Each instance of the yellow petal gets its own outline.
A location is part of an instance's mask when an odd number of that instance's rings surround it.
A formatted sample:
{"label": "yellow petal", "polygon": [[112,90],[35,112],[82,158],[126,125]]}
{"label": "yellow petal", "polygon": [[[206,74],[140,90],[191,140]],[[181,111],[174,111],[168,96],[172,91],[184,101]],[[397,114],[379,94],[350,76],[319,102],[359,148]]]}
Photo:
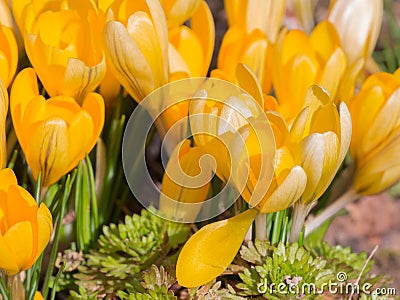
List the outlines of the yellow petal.
{"label": "yellow petal", "polygon": [[260,85],[255,75],[247,65],[243,64],[238,64],[236,71],[236,76],[239,86],[242,88],[252,96],[260,106],[264,109],[264,103],[262,90]]}
{"label": "yellow petal", "polygon": [[15,175],[12,169],[6,168],[7,169],[0,170],[0,190],[7,192],[10,185],[17,185],[17,180]]}
{"label": "yellow petal", "polygon": [[28,221],[24,221],[16,224],[10,227],[8,231],[4,234],[3,239],[4,244],[8,247],[10,254],[18,267],[17,271],[24,270],[28,269],[32,265],[28,264],[31,260],[33,248],[33,238],[32,223]]}
{"label": "yellow petal", "polygon": [[250,209],[242,213],[229,219],[209,224],[203,227],[192,236],[185,244],[178,258],[176,269],[177,280],[180,285],[187,287],[196,287],[205,284],[220,275],[229,265],[233,260],[239,249],[246,233],[258,211],[254,209]]}
{"label": "yellow petal", "polygon": [[73,98],[81,105],[87,94],[95,90],[102,80],[104,78],[106,70],[105,59],[103,58],[101,62],[96,65],[91,67],[87,66],[84,62],[78,59],[74,58],[70,58],[67,63],[64,77],[62,94]]}
{"label": "yellow petal", "polygon": [[[198,213],[202,207],[202,203],[207,197],[213,173],[212,163],[205,157],[201,157],[206,154],[202,152],[199,147],[190,147],[190,141],[186,140],[177,145],[172,153],[167,165],[163,178],[160,199],[160,209],[167,217],[184,222],[194,222]],[[190,205],[182,205],[182,203],[190,203]]]}
{"label": "yellow petal", "polygon": [[[135,100],[139,102],[149,93],[155,88],[154,79],[155,74],[153,74],[149,63],[136,42],[131,38],[127,30],[120,22],[111,21],[105,25],[104,33],[105,39],[105,49],[115,75],[124,87]],[[135,57],[135,60],[130,59],[130,57]]]}
{"label": "yellow petal", "polygon": [[98,138],[99,137],[104,125],[105,115],[105,108],[104,101],[101,95],[97,93],[91,93],[86,96],[83,103],[82,109],[88,112],[92,119],[93,125],[93,133],[92,137],[88,141],[88,145],[85,152],[89,153],[96,143]]}
{"label": "yellow petal", "polygon": [[[50,119],[42,123],[32,126],[31,141],[24,152],[29,166],[32,170],[33,175],[36,180],[40,170],[42,175],[43,185],[47,186],[53,184],[69,171],[68,168],[69,163],[68,154],[69,141],[67,139],[67,125],[65,121],[61,119]],[[39,148],[38,145],[42,145]]]}
{"label": "yellow petal", "polygon": [[34,259],[35,262],[44,250],[49,242],[52,232],[53,229],[52,216],[46,205],[43,203],[41,203],[37,213],[37,222],[38,230],[37,228],[38,233],[37,240],[37,250],[36,255]]}
{"label": "yellow petal", "polygon": [[12,253],[9,248],[8,244],[6,244],[2,235],[0,231],[0,269],[3,269],[9,275],[13,275],[19,272],[21,270],[20,269],[16,262]]}
{"label": "yellow petal", "polygon": [[165,11],[168,25],[169,28],[180,26],[194,14],[198,8],[202,0],[162,0],[161,3]]}
{"label": "yellow petal", "polygon": [[[208,70],[210,65],[214,48],[215,35],[215,31],[213,17],[211,12],[206,2],[205,1],[201,1],[199,6],[192,18],[191,17],[190,24],[192,29],[197,35],[201,41],[203,51],[204,59],[204,63],[203,68],[201,72],[202,76],[206,76]],[[180,0],[181,2],[184,1],[186,2],[186,0]]]}
{"label": "yellow petal", "polygon": [[170,31],[170,41],[174,46],[181,56],[186,63],[190,71],[190,75],[194,77],[198,77],[207,75],[203,71],[205,63],[205,59],[202,47],[201,42],[198,35],[196,35],[194,31],[189,28],[185,26],[180,27]]}
{"label": "yellow petal", "polygon": [[299,166],[294,166],[290,171],[284,179],[277,186],[277,187],[260,208],[260,213],[267,213],[279,211],[285,209],[290,206],[301,197],[305,189],[307,181],[307,176],[303,169]]}

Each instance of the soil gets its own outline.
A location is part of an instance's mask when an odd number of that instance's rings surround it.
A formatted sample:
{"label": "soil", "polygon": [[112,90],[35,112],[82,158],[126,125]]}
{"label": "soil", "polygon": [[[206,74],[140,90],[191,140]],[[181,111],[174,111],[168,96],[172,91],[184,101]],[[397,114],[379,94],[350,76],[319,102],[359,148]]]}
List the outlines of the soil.
{"label": "soil", "polygon": [[343,246],[350,246],[354,252],[366,251],[368,255],[377,244],[379,247],[373,258],[375,262],[374,267],[372,271],[377,274],[383,274],[388,275],[392,278],[392,282],[391,286],[395,288],[399,297],[400,293],[400,200],[394,198],[388,194],[365,197],[347,207],[348,214],[335,218],[330,227],[325,237],[326,241],[333,245],[339,244]]}

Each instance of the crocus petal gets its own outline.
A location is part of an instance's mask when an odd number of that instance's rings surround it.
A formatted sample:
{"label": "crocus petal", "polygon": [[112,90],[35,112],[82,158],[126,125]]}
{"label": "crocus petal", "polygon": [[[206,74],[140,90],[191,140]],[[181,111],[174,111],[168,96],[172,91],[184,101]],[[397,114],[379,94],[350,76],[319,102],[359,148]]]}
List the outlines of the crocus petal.
{"label": "crocus petal", "polygon": [[[32,257],[34,240],[33,239],[32,223],[28,221],[23,221],[25,222],[20,222],[10,227],[3,237],[3,243],[7,246],[14,261],[18,267],[18,271],[22,269],[26,269],[30,267],[31,257]],[[14,275],[13,273],[8,275]]]}
{"label": "crocus petal", "polygon": [[35,255],[34,261],[36,261],[39,257],[46,247],[50,239],[52,232],[53,229],[52,216],[49,210],[45,204],[41,203],[37,213],[37,221],[38,231],[37,242],[37,246],[36,257]]}
{"label": "crocus petal", "polygon": [[[19,272],[19,267],[14,259],[14,258],[13,254],[9,251],[11,250],[8,245],[5,241],[3,237],[0,232],[0,268],[6,271],[9,275],[13,275]],[[21,242],[25,244],[26,241]]]}
{"label": "crocus petal", "polygon": [[214,48],[215,35],[215,31],[213,17],[209,7],[205,1],[201,1],[199,6],[192,18],[191,17],[190,23],[192,30],[197,34],[201,41],[202,49],[203,47],[204,63],[203,68],[201,72],[202,76],[206,75],[210,64]]}
{"label": "crocus petal", "polygon": [[283,181],[278,184],[276,189],[273,192],[268,198],[264,205],[259,208],[261,213],[267,213],[279,211],[285,209],[290,206],[301,197],[305,189],[307,181],[307,176],[303,169],[299,165],[292,168]]}
{"label": "crocus petal", "polygon": [[67,63],[64,78],[64,82],[63,95],[70,96],[75,99],[80,103],[82,103],[86,95],[90,92],[95,90],[105,75],[106,68],[104,59],[98,64],[92,67],[86,66],[83,61],[75,58],[70,58]]}
{"label": "crocus petal", "polygon": [[[180,285],[187,287],[196,287],[205,284],[220,275],[229,265],[233,260],[241,245],[244,237],[249,227],[257,214],[257,209],[250,209],[232,218],[209,224],[203,227],[192,236],[183,247],[178,259],[176,269],[177,280]],[[196,272],[192,272],[195,265]]]}
{"label": "crocus petal", "polygon": [[10,185],[15,185],[17,184],[17,180],[15,175],[13,171],[11,169],[7,168],[6,169],[0,170],[0,190],[7,192]]}
{"label": "crocus petal", "polygon": [[[106,24],[104,29],[105,35],[106,52],[114,70],[114,74],[129,93],[136,101],[140,101],[155,88],[154,81],[154,75],[151,70],[151,67],[137,44],[130,36],[127,30],[121,23],[115,21],[111,21]],[[135,60],[129,59],[129,57],[135,57]]]}
{"label": "crocus petal", "polygon": [[62,119],[51,119],[39,124],[32,126],[32,136],[31,138],[34,143],[30,143],[25,151],[26,159],[32,170],[33,176],[37,179],[39,171],[41,172],[44,186],[50,185],[58,180],[61,176],[65,174],[68,169],[69,160],[68,159],[68,151],[69,143],[67,139],[67,123]]}

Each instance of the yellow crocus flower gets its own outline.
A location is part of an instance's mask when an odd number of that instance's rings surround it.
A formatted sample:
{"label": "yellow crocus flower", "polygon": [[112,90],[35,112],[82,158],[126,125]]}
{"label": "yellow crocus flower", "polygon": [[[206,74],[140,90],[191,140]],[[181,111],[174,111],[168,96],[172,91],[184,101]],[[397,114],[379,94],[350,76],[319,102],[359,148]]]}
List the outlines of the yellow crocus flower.
{"label": "yellow crocus flower", "polygon": [[383,0],[332,0],[330,6],[328,20],[333,23],[341,39],[344,50],[348,59],[349,65],[351,65],[360,59],[367,60],[371,55],[375,47],[381,28],[383,16]]}
{"label": "yellow crocus flower", "polygon": [[16,40],[12,29],[4,25],[0,24],[0,78],[7,87],[9,86],[14,77],[16,70],[18,62],[18,48]]}
{"label": "yellow crocus flower", "polygon": [[160,0],[160,2],[163,7],[166,16],[168,27],[171,28],[181,26],[184,22],[192,17],[198,8],[200,4],[204,0]]}
{"label": "yellow crocus flower", "polygon": [[359,194],[368,195],[377,194],[385,190],[397,182],[400,178],[400,166],[398,156],[400,149],[400,69],[393,74],[385,73],[376,73],[367,78],[360,91],[350,102],[350,110],[352,118],[353,128],[353,134],[350,148],[350,152],[355,164],[354,187]]}
{"label": "yellow crocus flower", "polygon": [[8,105],[9,100],[7,90],[3,83],[3,82],[0,78],[0,169],[2,169],[6,164],[7,157],[6,150],[6,121],[8,109]]}
{"label": "yellow crocus flower", "polygon": [[285,12],[286,4],[286,0],[225,0],[224,3],[228,21],[230,27],[237,26],[244,29],[249,33],[256,29],[261,30],[267,37],[270,42],[274,43],[282,23]]}
{"label": "yellow crocus flower", "polygon": [[207,198],[210,187],[210,183],[213,175],[211,170],[206,162],[201,163],[200,160],[204,154],[198,146],[190,147],[190,140],[184,140],[175,147],[168,162],[162,182],[159,210],[164,213],[166,217],[177,221],[194,223],[196,219],[196,217],[202,206],[202,202]]}
{"label": "yellow crocus flower", "polygon": [[[314,16],[315,12],[315,8],[319,0],[311,0],[307,1],[297,0],[287,0],[287,9],[289,13],[294,14],[295,19],[288,18],[288,12],[285,21],[285,22],[289,28],[294,29],[301,29],[308,33],[310,33],[314,27],[315,23]],[[293,23],[295,24],[290,24]]]}
{"label": "yellow crocus flower", "polygon": [[203,77],[207,75],[213,52],[215,35],[214,23],[211,11],[205,1],[201,1],[194,12],[190,19],[190,27],[183,25],[173,28],[169,30],[169,67],[170,81],[183,78],[192,77]]}
{"label": "yellow crocus flower", "polygon": [[318,84],[325,88],[329,93],[332,99],[336,99],[338,95],[338,91],[343,79],[347,64],[345,55],[341,47],[340,40],[332,24],[327,21],[323,21],[313,30],[310,36],[299,30],[282,31],[274,48],[273,63],[274,74],[273,79],[274,90],[279,104],[278,110],[290,125],[293,120],[300,112],[304,105],[304,101],[308,88],[314,84]]}
{"label": "yellow crocus flower", "polygon": [[49,95],[53,97],[60,95],[74,97],[80,104],[89,92],[94,91],[104,77],[106,69],[101,40],[101,34],[104,23],[104,16],[98,12],[97,7],[88,2],[84,5],[75,0],[57,2],[58,7],[54,8],[55,3],[51,3],[51,9],[44,7],[39,13],[34,5],[38,5],[35,0],[24,8],[24,34],[25,48],[30,61],[37,72],[40,79]]}
{"label": "yellow crocus flower", "polygon": [[152,91],[168,82],[168,29],[163,9],[158,0],[144,0],[132,1],[122,0],[120,1],[115,1],[110,5],[109,12],[113,19],[106,24],[104,30],[104,49],[113,72],[116,77],[132,97],[139,102]]}
{"label": "yellow crocus flower", "polygon": [[349,148],[352,130],[350,113],[345,103],[341,103],[338,110],[327,92],[319,86],[313,86],[308,90],[304,108],[296,118],[293,123],[290,129],[291,140],[296,146],[295,157],[295,161],[303,168],[307,175],[307,183],[304,192],[299,201],[303,204],[309,204],[318,199],[325,191],[331,182],[344,159]]}
{"label": "yellow crocus flower", "polygon": [[10,101],[10,109],[15,131],[22,149],[35,179],[37,179],[40,171],[42,178],[42,185],[47,186],[56,182],[77,165],[94,146],[102,129],[104,122],[104,100],[98,93],[87,93],[81,108],[72,97],[64,96],[56,96],[47,100],[39,94],[36,73],[33,68],[26,68],[18,74],[12,87]]}
{"label": "yellow crocus flower", "polygon": [[255,0],[249,0],[243,1],[225,1],[225,6],[230,27],[225,34],[219,51],[218,58],[217,69],[212,72],[211,76],[227,80],[231,82],[235,82],[235,75],[238,64],[246,64],[255,74],[262,87],[263,91],[267,94],[270,92],[272,80],[272,45],[275,41],[281,25],[285,9],[285,1]]}
{"label": "yellow crocus flower", "polygon": [[33,265],[45,248],[49,241],[53,227],[51,213],[43,202],[38,206],[35,200],[27,191],[17,184],[17,180],[14,173],[11,169],[4,169],[0,171],[0,269],[4,270],[8,275],[14,275],[23,270],[27,270]]}

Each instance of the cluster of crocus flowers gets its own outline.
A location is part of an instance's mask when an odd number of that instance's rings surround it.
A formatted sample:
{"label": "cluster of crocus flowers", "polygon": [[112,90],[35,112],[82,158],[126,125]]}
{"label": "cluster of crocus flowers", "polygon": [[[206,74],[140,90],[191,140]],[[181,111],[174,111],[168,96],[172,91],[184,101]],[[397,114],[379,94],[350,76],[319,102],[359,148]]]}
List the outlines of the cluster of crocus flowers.
{"label": "cluster of crocus flowers", "polygon": [[352,118],[353,126],[353,134],[351,143],[350,152],[355,164],[354,185],[355,191],[363,195],[368,195],[377,194],[385,190],[390,187],[398,181],[400,177],[400,166],[398,156],[400,148],[400,69],[393,74],[385,73],[376,73],[367,78],[360,91],[350,102],[349,106]]}
{"label": "cluster of crocus flowers", "polygon": [[10,99],[10,109],[15,131],[22,149],[35,179],[41,172],[42,180],[42,185],[47,186],[56,182],[64,175],[76,166],[94,146],[104,125],[104,101],[100,94],[94,93],[87,94],[81,107],[73,98],[66,96],[57,96],[46,99],[39,94],[36,72],[31,68],[26,68],[18,74],[12,87]]}
{"label": "cluster of crocus flowers", "polygon": [[[275,111],[266,111],[267,123],[262,123],[258,130],[265,132],[272,131],[274,140],[270,145],[277,150],[269,152],[274,155],[274,159],[270,158],[266,152],[270,148],[261,148],[257,130],[246,131],[244,123],[239,121],[235,114],[229,118],[230,124],[241,133],[246,132],[244,142],[248,159],[237,159],[235,167],[230,170],[226,157],[237,149],[225,154],[223,147],[218,147],[219,142],[214,142],[214,137],[205,142],[195,138],[195,142],[200,145],[205,153],[212,154],[218,165],[223,166],[215,172],[223,181],[227,181],[229,171],[233,172],[233,184],[236,188],[245,187],[240,190],[242,198],[248,202],[252,208],[230,219],[207,225],[194,234],[183,248],[177,263],[177,274],[178,282],[189,287],[199,286],[208,282],[223,272],[232,261],[240,246],[247,230],[257,214],[280,211],[294,204],[302,209],[295,208],[295,219],[291,234],[297,238],[299,231],[296,219],[300,219],[300,231],[310,205],[322,195],[331,183],[349,148],[351,135],[351,119],[347,106],[343,102],[338,109],[329,94],[319,86],[315,85],[310,87],[303,101],[303,107],[294,119],[291,126],[287,125],[285,118]],[[254,102],[226,100],[226,105],[233,102],[249,118],[254,110],[255,100],[249,97]],[[227,144],[238,144],[234,138],[229,138],[228,132],[216,130]],[[274,162],[273,168],[259,169],[263,158]],[[236,77],[252,81],[250,74],[242,74]],[[238,185],[239,180],[235,180],[235,172],[240,173],[242,185]],[[210,103],[206,108],[214,115],[216,111]],[[190,268],[196,264],[197,273],[194,277]],[[243,68],[238,72],[248,72],[249,68]],[[262,190],[256,188],[262,182]],[[218,125],[209,127],[218,129]],[[194,129],[200,125],[195,123]],[[267,138],[263,136],[264,144]],[[259,117],[252,115],[255,120]],[[246,86],[245,82],[240,86]]]}
{"label": "cluster of crocus flowers", "polygon": [[14,275],[23,270],[29,269],[39,257],[47,245],[51,235],[53,226],[51,213],[43,202],[38,206],[35,200],[27,191],[17,184],[17,180],[12,169],[4,169],[0,171],[0,269],[4,270],[9,276]]}

